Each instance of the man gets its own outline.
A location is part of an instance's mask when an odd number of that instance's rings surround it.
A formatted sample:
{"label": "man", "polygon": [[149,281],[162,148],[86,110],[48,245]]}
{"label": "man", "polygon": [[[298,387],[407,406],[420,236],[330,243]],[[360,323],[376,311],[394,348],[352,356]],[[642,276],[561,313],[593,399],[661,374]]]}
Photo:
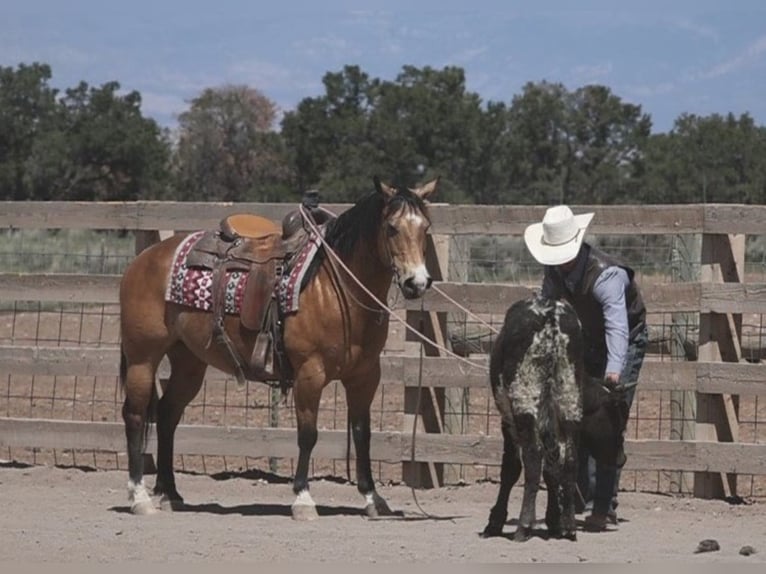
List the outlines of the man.
{"label": "man", "polygon": [[[534,258],[546,268],[541,292],[548,297],[567,299],[574,307],[582,324],[585,347],[585,368],[588,376],[604,380],[607,384],[630,383],[637,381],[648,341],[648,334],[645,319],[646,312],[632,269],[584,241],[585,232],[593,217],[593,213],[574,215],[569,207],[563,205],[548,208],[542,222],[527,226],[524,237],[526,246]],[[616,509],[619,469],[595,463],[588,453],[581,450],[579,456],[578,486],[585,502],[592,505],[592,511],[585,521],[585,528],[592,530],[605,530],[607,522],[617,523]],[[625,394],[629,409],[632,404],[635,388]]]}

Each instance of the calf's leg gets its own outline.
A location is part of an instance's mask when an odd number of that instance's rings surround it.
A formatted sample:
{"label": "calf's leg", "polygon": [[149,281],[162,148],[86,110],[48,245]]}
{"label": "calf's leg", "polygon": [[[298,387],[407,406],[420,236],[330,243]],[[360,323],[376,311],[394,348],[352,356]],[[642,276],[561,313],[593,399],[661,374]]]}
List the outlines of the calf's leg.
{"label": "calf's leg", "polygon": [[501,471],[501,481],[496,503],[491,510],[488,522],[481,536],[488,537],[500,536],[507,517],[507,511],[509,496],[513,486],[517,481],[521,472],[521,461],[519,455],[518,448],[513,439],[509,425],[503,420],[502,425],[502,431],[504,442],[504,448]]}
{"label": "calf's leg", "polygon": [[523,500],[517,529],[514,536],[515,540],[521,542],[528,540],[531,535],[536,516],[536,498],[539,488],[540,477],[542,468],[542,460],[541,449],[535,432],[536,424],[535,417],[530,414],[524,414],[516,418],[517,435],[521,446],[525,480]]}
{"label": "calf's leg", "polygon": [[577,496],[576,489],[578,467],[577,454],[578,450],[577,439],[577,427],[573,424],[567,424],[567,430],[565,434],[565,446],[562,472],[561,499],[562,519],[561,517],[562,537],[574,541],[576,539],[575,501]]}

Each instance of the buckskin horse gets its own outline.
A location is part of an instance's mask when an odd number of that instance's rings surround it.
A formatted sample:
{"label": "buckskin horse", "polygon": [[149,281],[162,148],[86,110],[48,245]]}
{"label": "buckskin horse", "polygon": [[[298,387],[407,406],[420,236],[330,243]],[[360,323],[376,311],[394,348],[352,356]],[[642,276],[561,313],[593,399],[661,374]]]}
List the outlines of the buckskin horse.
{"label": "buckskin horse", "polygon": [[[316,254],[302,279],[297,311],[282,316],[281,330],[284,359],[290,372],[297,424],[298,462],[294,477],[292,515],[295,520],[311,520],[319,517],[309,491],[308,476],[310,457],[318,437],[317,416],[322,391],[331,380],[340,380],[345,388],[350,429],[356,452],[356,473],[358,489],[365,499],[365,513],[372,517],[392,513],[385,500],[375,491],[370,462],[370,407],[381,378],[380,356],[388,334],[388,315],[372,297],[384,302],[393,279],[406,299],[421,298],[432,282],[425,265],[426,234],[430,226],[426,199],[437,189],[438,178],[416,188],[390,187],[374,177],[374,190],[325,225],[324,239],[317,242]],[[189,236],[181,233],[153,245],[137,255],[125,271],[120,283],[121,350],[121,379],[125,395],[122,412],[127,440],[130,502],[133,514],[149,514],[157,511],[143,481],[143,456],[149,424],[156,419],[157,443],[157,476],[154,490],[162,508],[177,509],[183,507],[183,500],[176,487],[173,465],[174,434],[186,406],[198,394],[208,365],[227,373],[254,380],[265,380],[249,372],[237,358],[254,356],[260,334],[257,326],[243,324],[242,314],[219,312],[217,324],[213,312],[169,301],[167,291],[177,253]],[[170,375],[159,398],[155,383],[158,366],[166,355],[170,364]],[[272,246],[278,263],[282,253],[275,247],[283,240],[280,234]],[[281,233],[280,226],[263,218],[267,229]],[[275,233],[260,234],[272,239]]]}

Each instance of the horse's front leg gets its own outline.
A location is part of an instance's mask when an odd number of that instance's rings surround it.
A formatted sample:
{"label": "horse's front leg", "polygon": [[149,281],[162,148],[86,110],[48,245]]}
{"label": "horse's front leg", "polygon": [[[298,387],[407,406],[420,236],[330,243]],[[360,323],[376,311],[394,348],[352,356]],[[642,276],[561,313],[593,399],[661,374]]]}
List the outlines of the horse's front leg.
{"label": "horse's front leg", "polygon": [[297,497],[292,506],[292,515],[295,520],[304,521],[315,520],[318,516],[315,503],[309,493],[308,474],[311,454],[318,438],[317,423],[318,410],[322,391],[327,381],[324,370],[319,362],[307,361],[297,370],[293,393],[296,415],[298,436],[299,456],[292,489]]}
{"label": "horse's front leg", "polygon": [[376,362],[375,367],[363,376],[342,379],[346,391],[349,422],[356,452],[356,464],[357,486],[359,491],[365,498],[365,512],[369,517],[388,516],[393,515],[392,511],[386,502],[376,491],[372,475],[370,455],[371,430],[370,421],[370,409],[380,378],[380,362]]}

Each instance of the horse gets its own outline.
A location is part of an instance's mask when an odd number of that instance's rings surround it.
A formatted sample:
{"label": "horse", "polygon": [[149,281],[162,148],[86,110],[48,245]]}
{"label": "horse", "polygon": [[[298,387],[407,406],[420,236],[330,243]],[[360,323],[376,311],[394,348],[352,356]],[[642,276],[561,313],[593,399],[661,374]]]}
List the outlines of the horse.
{"label": "horse", "polygon": [[[345,390],[350,431],[355,446],[357,487],[364,499],[366,515],[376,517],[393,513],[384,498],[376,492],[370,462],[370,407],[381,378],[380,355],[387,339],[389,316],[373,298],[385,301],[393,279],[406,299],[422,298],[432,281],[425,264],[427,233],[430,227],[427,199],[436,191],[439,177],[415,188],[386,185],[374,176],[374,189],[327,224],[322,244],[303,279],[298,311],[283,318],[283,350],[292,372],[292,387],[297,426],[298,460],[293,482],[292,518],[303,521],[319,518],[309,490],[308,475],[311,453],[318,439],[317,422],[319,403],[324,388],[333,380],[340,380]],[[128,492],[132,513],[140,515],[158,512],[143,481],[143,455],[150,423],[155,419],[157,436],[157,475],[154,490],[162,509],[177,510],[185,505],[176,485],[173,466],[174,433],[186,406],[199,393],[208,365],[232,375],[238,370],[231,352],[219,341],[211,343],[213,327],[210,312],[165,301],[173,254],[186,235],[178,234],[150,246],[134,258],[121,277],[119,297],[121,325],[121,379],[124,392],[123,416],[128,452]],[[240,315],[227,314],[223,322],[232,347],[242,356],[251,356],[256,334],[242,327]],[[170,363],[170,376],[159,399],[155,386],[156,369],[165,355]]]}

